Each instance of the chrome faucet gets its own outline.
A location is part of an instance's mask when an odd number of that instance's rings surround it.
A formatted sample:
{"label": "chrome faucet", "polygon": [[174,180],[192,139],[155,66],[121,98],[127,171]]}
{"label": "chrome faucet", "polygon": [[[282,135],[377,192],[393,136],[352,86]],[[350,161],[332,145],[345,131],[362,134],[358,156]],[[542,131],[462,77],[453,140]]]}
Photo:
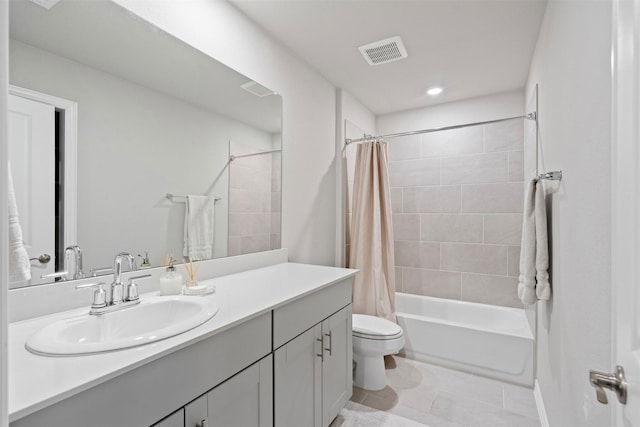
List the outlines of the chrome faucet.
{"label": "chrome faucet", "polygon": [[100,315],[135,305],[140,303],[137,285],[134,280],[152,276],[148,274],[129,278],[129,284],[125,287],[122,281],[122,263],[125,259],[129,265],[129,271],[137,270],[135,259],[130,253],[122,252],[117,254],[114,260],[114,279],[110,287],[110,295],[107,299],[107,294],[103,287],[104,283],[93,283],[78,285],[75,289],[92,288],[96,288],[94,295],[94,299],[89,314],[94,315]]}
{"label": "chrome faucet", "polygon": [[111,288],[110,305],[115,305],[120,304],[129,300],[129,295],[128,288],[125,288],[121,280],[122,268],[122,263],[123,259],[128,261],[129,267],[129,271],[137,270],[137,267],[135,259],[131,254],[125,252],[121,252],[115,256],[113,269],[114,275],[114,280],[111,284]]}
{"label": "chrome faucet", "polygon": [[[70,258],[70,256],[73,252],[75,258],[73,279],[80,279],[85,277],[83,270],[83,261],[82,252],[81,248],[77,245],[73,245],[65,248],[65,265]],[[67,266],[66,271],[69,271],[69,268]]]}

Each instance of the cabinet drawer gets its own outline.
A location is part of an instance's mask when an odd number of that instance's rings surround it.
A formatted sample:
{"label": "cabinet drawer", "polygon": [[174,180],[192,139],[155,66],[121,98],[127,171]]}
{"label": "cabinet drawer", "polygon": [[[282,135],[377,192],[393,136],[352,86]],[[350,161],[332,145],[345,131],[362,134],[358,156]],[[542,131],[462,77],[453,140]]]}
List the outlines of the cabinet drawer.
{"label": "cabinet drawer", "polygon": [[273,311],[273,348],[276,349],[347,305],[351,303],[352,289],[352,279],[349,278],[288,304]]}

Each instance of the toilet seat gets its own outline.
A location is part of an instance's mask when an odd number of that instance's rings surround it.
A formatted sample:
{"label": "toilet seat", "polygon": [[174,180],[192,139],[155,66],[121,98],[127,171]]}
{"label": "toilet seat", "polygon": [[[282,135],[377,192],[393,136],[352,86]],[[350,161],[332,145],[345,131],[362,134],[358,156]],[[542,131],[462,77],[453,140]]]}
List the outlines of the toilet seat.
{"label": "toilet seat", "polygon": [[403,331],[400,326],[386,319],[368,315],[358,314],[353,314],[352,319],[352,324],[353,336],[366,339],[379,340],[391,340],[399,338],[403,335]]}

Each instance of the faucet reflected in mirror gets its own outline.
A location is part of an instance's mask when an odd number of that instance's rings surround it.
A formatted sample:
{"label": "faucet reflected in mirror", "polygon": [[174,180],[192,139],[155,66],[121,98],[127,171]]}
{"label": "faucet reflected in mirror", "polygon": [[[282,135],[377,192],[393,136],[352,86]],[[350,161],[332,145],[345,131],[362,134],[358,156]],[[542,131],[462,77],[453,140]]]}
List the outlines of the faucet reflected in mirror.
{"label": "faucet reflected in mirror", "polygon": [[[72,279],[81,279],[85,277],[83,270],[83,257],[81,248],[77,245],[67,246],[65,252],[64,271],[60,271],[49,274],[43,275],[40,278],[47,279],[45,278],[58,279],[64,281]],[[71,266],[71,258],[73,255],[73,263]],[[71,272],[73,268],[73,273]]]}
{"label": "faucet reflected in mirror", "polygon": [[[56,213],[33,212],[34,220],[47,215],[48,226],[38,228],[46,231],[49,250],[34,249],[29,258],[51,253],[50,269],[36,273],[32,282],[14,283],[10,287],[30,285],[58,281],[111,273],[112,255],[122,249],[134,254],[150,253],[147,265],[160,266],[162,255],[183,252],[185,205],[167,200],[166,193],[221,196],[215,208],[213,258],[280,248],[280,218],[282,99],[275,93],[260,98],[240,87],[251,80],[148,23],[136,19],[115,2],[83,2],[59,0],[53,14],[42,14],[39,6],[31,2],[12,1],[10,11],[10,90],[12,95],[44,105],[57,117],[49,134],[52,170],[49,178],[27,179],[23,182],[39,182],[51,200],[47,205],[62,207]],[[24,156],[11,162],[27,171],[35,160]],[[75,49],[69,38],[85,40],[93,49]],[[273,151],[273,155],[257,155],[229,162],[231,153],[237,157]],[[25,151],[9,148],[10,157]],[[111,170],[113,163],[120,165],[117,175]],[[33,261],[31,271],[45,265]],[[114,201],[127,209],[113,209]]]}

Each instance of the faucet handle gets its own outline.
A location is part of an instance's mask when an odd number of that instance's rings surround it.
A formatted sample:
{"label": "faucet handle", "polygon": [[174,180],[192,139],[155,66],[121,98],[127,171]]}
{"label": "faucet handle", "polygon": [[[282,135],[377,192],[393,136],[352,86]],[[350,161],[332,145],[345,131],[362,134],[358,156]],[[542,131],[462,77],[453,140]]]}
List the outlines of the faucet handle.
{"label": "faucet handle", "polygon": [[134,301],[139,299],[139,297],[137,285],[134,281],[135,280],[144,278],[149,277],[151,277],[151,274],[144,274],[146,275],[142,275],[129,278],[129,283],[127,286],[127,301]]}
{"label": "faucet handle", "polygon": [[91,306],[91,310],[103,308],[107,306],[106,301],[106,292],[104,288],[105,282],[101,282],[99,283],[90,283],[78,285],[76,286],[76,290],[88,288],[97,288],[94,293],[94,298]]}

